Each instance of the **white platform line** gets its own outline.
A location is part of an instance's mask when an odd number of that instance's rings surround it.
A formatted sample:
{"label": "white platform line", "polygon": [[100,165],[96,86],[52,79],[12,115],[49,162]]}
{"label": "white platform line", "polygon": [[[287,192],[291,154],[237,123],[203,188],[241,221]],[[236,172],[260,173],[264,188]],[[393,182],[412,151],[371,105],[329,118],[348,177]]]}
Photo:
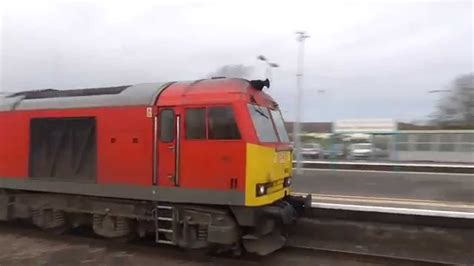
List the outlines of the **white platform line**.
{"label": "white platform line", "polygon": [[366,212],[371,212],[386,213],[399,214],[414,215],[425,216],[440,217],[457,218],[474,219],[474,212],[464,212],[454,211],[436,210],[422,209],[408,208],[392,207],[370,206],[348,204],[326,203],[312,202],[312,207],[317,208],[339,210],[357,211]]}
{"label": "white platform line", "polygon": [[331,172],[344,172],[365,173],[377,173],[398,174],[423,175],[434,175],[455,176],[474,176],[474,173],[462,173],[440,172],[432,172],[426,171],[424,172],[420,171],[416,172],[412,171],[386,170],[378,170],[368,169],[364,170],[354,169],[341,169],[333,168],[335,169],[327,168],[302,168],[302,170],[307,171]]}
{"label": "white platform line", "polygon": [[[440,164],[418,163],[407,163],[385,162],[356,162],[334,161],[324,161],[318,160],[320,161],[301,161],[302,164],[321,164],[344,165],[356,165],[379,166],[390,166],[413,167],[423,167],[444,168],[461,168],[474,169],[474,165],[468,164]],[[294,160],[293,163],[297,163]]]}
{"label": "white platform line", "polygon": [[[334,200],[337,201],[363,202],[381,203],[400,204],[423,205],[421,204],[436,206],[454,208],[474,208],[474,204],[469,204],[466,202],[444,201],[407,198],[384,197],[362,196],[358,195],[330,194],[316,194],[312,193],[311,196],[314,202],[321,202]],[[310,193],[295,192],[291,192],[292,195],[304,197]]]}

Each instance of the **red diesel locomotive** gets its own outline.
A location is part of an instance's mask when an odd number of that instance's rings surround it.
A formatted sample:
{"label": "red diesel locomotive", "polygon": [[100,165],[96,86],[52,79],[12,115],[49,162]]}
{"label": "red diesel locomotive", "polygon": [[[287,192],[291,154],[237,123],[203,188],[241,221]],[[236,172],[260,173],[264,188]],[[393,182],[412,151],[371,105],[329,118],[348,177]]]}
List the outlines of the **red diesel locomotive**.
{"label": "red diesel locomotive", "polygon": [[261,90],[269,81],[218,78],[187,82],[155,83],[103,88],[64,90],[49,89],[14,93],[0,96],[0,220],[29,219],[38,227],[60,232],[71,227],[91,225],[96,234],[112,238],[124,238],[154,234],[157,242],[192,248],[208,247],[239,251],[242,245],[249,252],[267,254],[281,247],[285,241],[283,230],[294,221],[297,211],[305,206],[309,200],[289,196],[292,171],[291,147],[281,114],[275,101]]}

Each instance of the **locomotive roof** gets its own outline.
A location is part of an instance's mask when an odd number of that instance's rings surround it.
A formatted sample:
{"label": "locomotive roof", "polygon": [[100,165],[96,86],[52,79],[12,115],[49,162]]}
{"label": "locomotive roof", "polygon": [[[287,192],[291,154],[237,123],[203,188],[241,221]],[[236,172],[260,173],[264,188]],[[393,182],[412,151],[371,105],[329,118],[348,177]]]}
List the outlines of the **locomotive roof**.
{"label": "locomotive roof", "polygon": [[168,82],[162,83],[151,83],[101,88],[93,88],[66,90],[58,90],[50,89],[30,91],[26,91],[0,95],[0,111],[21,110],[50,109],[63,109],[78,108],[101,107],[126,106],[153,105],[159,93],[172,83]]}
{"label": "locomotive roof", "polygon": [[169,82],[149,83],[111,87],[92,88],[65,90],[48,89],[40,90],[35,90],[0,94],[0,111],[25,110],[58,109],[90,108],[99,107],[136,106],[147,106],[154,105],[158,97],[166,88],[171,87],[175,84],[179,87],[192,88],[215,87],[217,86],[208,86],[205,84],[214,85],[225,83],[230,86],[229,82],[235,85],[230,87],[239,87],[241,90],[249,85],[260,90],[258,81],[249,81],[242,79],[234,79],[221,78],[217,79],[207,79],[190,82]]}

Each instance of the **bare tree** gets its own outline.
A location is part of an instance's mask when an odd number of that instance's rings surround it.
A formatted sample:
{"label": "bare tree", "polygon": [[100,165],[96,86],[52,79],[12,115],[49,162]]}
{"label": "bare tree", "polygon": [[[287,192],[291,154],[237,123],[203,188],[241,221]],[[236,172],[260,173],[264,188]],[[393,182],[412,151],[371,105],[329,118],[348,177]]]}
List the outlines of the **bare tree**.
{"label": "bare tree", "polygon": [[208,77],[225,77],[242,78],[246,78],[251,74],[253,73],[253,67],[239,64],[234,64],[230,65],[226,65],[222,66],[219,68],[214,72],[209,74]]}
{"label": "bare tree", "polygon": [[444,127],[456,127],[469,128],[474,127],[474,72],[457,77],[454,81],[450,90],[442,94],[443,95],[439,102],[434,118],[433,122],[439,126]]}

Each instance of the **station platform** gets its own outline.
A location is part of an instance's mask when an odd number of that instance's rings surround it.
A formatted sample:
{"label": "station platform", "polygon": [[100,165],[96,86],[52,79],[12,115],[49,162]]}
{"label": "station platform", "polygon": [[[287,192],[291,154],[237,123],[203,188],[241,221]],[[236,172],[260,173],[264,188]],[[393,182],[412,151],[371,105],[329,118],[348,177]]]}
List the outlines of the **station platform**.
{"label": "station platform", "polygon": [[[442,201],[411,199],[371,197],[342,195],[320,194],[312,194],[312,208],[347,211],[367,212],[376,213],[385,213],[410,215],[436,217],[474,219],[474,204],[464,202]],[[296,195],[303,195],[306,193],[292,193]]]}
{"label": "station platform", "polygon": [[359,205],[365,202],[389,204],[394,201],[399,205],[416,207],[416,205],[427,206],[443,206],[449,203],[449,206],[470,205],[474,205],[474,174],[460,173],[442,173],[434,172],[418,173],[398,171],[341,170],[336,169],[304,169],[303,173],[299,174],[295,174],[292,187],[292,191],[320,195],[337,195],[330,199],[341,198],[340,202],[350,196],[350,199],[344,202],[350,203],[353,199]]}

